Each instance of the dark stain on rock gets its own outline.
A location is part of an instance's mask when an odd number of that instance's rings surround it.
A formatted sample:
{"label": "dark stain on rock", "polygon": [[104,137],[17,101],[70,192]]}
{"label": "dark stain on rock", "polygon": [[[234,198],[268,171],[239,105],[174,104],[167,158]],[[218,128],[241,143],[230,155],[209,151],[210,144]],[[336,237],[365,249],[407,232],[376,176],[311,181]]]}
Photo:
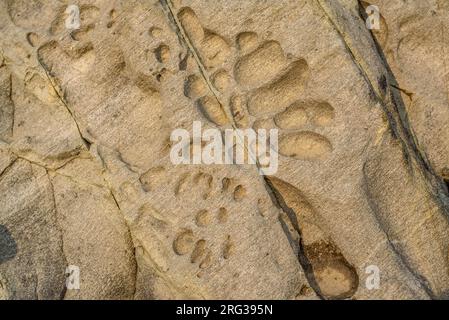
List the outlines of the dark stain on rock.
{"label": "dark stain on rock", "polygon": [[0,224],[0,264],[1,264],[12,259],[16,256],[17,252],[17,245],[14,239],[9,231],[5,226]]}
{"label": "dark stain on rock", "polygon": [[387,79],[385,75],[382,75],[378,80],[379,86],[382,91],[383,96],[387,95],[386,94],[387,86],[388,86]]}

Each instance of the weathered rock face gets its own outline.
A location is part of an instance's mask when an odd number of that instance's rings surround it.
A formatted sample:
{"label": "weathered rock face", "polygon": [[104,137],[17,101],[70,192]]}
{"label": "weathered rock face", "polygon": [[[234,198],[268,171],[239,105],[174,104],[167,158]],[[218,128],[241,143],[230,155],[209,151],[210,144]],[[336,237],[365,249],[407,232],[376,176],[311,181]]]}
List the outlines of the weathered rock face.
{"label": "weathered rock face", "polygon": [[449,25],[449,3],[443,0],[427,1],[412,1],[404,3],[403,1],[373,1],[368,2],[378,6],[381,13],[382,28],[374,34],[397,81],[391,90],[397,90],[401,93],[409,120],[416,135],[421,152],[427,156],[437,174],[449,180],[449,135],[448,74],[449,57],[448,59],[449,41],[446,31]]}
{"label": "weathered rock face", "polygon": [[[1,0],[0,12],[0,298],[11,299],[234,299],[414,299],[445,298],[449,296],[449,198],[446,184],[449,168],[448,92],[445,65],[447,42],[441,40],[449,10],[445,3],[386,1],[321,0],[311,1],[217,1],[207,5],[202,1],[79,1],[80,27],[74,31],[66,28],[68,3],[61,1],[26,1]],[[191,132],[193,121],[199,121],[204,129],[279,129],[279,169],[274,175],[261,176],[256,165],[173,164],[170,158],[172,130],[183,128]],[[370,33],[361,14],[370,3],[381,7],[381,30]],[[68,266],[79,268],[79,289],[66,284]]]}

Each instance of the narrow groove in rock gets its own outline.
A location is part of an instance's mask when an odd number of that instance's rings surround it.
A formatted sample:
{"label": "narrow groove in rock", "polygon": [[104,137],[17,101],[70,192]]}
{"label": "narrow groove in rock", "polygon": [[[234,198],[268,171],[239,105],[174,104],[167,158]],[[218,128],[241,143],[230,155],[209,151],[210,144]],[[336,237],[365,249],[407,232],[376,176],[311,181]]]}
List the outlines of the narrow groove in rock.
{"label": "narrow groove in rock", "polygon": [[[53,207],[54,205],[56,223],[58,227],[58,230],[60,233],[61,246],[60,247],[65,263],[66,267],[68,267],[68,260],[64,250],[64,234],[61,222],[60,221],[59,212],[57,206],[54,186],[50,176],[48,170],[46,170],[46,175],[51,188],[52,193]],[[67,292],[67,288],[65,283],[64,283],[62,292],[61,293],[61,297],[62,301],[64,299]]]}
{"label": "narrow groove in rock", "polygon": [[[390,91],[391,104],[398,116],[399,120],[394,122],[400,124],[399,127],[405,137],[405,144],[408,148],[404,150],[406,157],[412,154],[422,170],[426,181],[430,189],[435,191],[434,194],[438,194],[442,193],[449,197],[449,193],[443,188],[443,183],[442,178],[438,176],[426,157],[425,153],[420,150],[419,146],[419,142],[413,131],[413,128],[409,121],[405,105],[400,95],[395,95],[391,89]],[[397,81],[395,76],[380,45],[372,32],[370,32],[371,38],[375,46],[378,55],[389,76],[390,86],[405,93],[407,95],[413,95],[413,93],[409,93],[403,90]],[[439,197],[438,202],[443,212],[445,212],[448,219],[449,219],[449,209]],[[387,113],[388,120],[391,120],[386,101],[382,100],[383,111]],[[359,8],[359,12],[362,19],[364,12],[361,8],[363,8],[360,0],[358,0]]]}
{"label": "narrow groove in rock", "polygon": [[60,102],[61,102],[68,112],[70,116],[74,122],[80,137],[84,144],[87,149],[88,150],[89,150],[92,143],[92,142],[87,139],[83,136],[81,132],[80,127],[74,115],[74,114],[58,91],[53,82],[53,80],[49,72],[39,59],[38,58],[38,62],[44,71],[47,78],[47,79],[52,87],[58,98]]}
{"label": "narrow groove in rock", "polygon": [[[167,14],[169,21],[173,22],[177,35],[186,46],[189,52],[191,52],[198,67],[201,75],[208,87],[208,88],[218,102],[222,111],[223,111],[226,116],[228,120],[231,120],[229,116],[226,109],[224,108],[224,104],[220,101],[219,96],[209,79],[206,69],[203,62],[202,62],[197,50],[193,45],[191,41],[178,19],[174,13],[174,9],[172,3],[168,0],[159,0],[162,6]],[[230,121],[232,123],[234,121]]]}
{"label": "narrow groove in rock", "polygon": [[273,197],[270,197],[276,207],[281,208],[286,214],[290,222],[300,237],[298,255],[298,260],[304,272],[309,285],[314,291],[320,299],[325,299],[322,295],[314,275],[312,265],[307,257],[304,252],[304,245],[302,239],[302,233],[297,220],[295,212],[289,207],[287,206],[280,193],[265,176],[264,181],[266,186],[271,192]]}

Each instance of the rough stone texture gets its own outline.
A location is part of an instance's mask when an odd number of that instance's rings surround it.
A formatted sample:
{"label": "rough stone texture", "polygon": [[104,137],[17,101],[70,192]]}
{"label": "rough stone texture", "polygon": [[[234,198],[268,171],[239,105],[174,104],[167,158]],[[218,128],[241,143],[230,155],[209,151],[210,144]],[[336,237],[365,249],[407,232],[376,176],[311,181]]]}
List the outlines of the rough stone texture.
{"label": "rough stone texture", "polygon": [[383,28],[374,34],[396,79],[396,83],[391,90],[399,90],[402,96],[408,117],[416,134],[421,152],[427,156],[437,174],[449,180],[449,164],[448,160],[449,148],[449,96],[448,92],[449,84],[448,70],[449,66],[449,37],[446,33],[449,23],[449,3],[443,0],[402,2],[404,1],[366,1],[378,6],[382,15]]}
{"label": "rough stone texture", "polygon": [[[447,182],[449,175],[449,124],[446,36],[449,8],[445,1],[355,1],[351,0],[213,1],[187,0],[79,1],[81,28],[72,32],[65,28],[67,1],[0,1],[0,298],[13,299],[436,299],[449,298],[449,200]],[[279,128],[279,171],[273,176],[260,176],[256,165],[174,165],[170,160],[170,133],[179,127],[191,131],[193,121],[200,121],[204,128]],[[379,5],[382,15],[381,30],[371,33],[365,26],[364,8],[371,4]],[[65,289],[66,266],[80,267],[80,290]],[[369,291],[367,267],[375,265],[380,269],[380,287]]]}

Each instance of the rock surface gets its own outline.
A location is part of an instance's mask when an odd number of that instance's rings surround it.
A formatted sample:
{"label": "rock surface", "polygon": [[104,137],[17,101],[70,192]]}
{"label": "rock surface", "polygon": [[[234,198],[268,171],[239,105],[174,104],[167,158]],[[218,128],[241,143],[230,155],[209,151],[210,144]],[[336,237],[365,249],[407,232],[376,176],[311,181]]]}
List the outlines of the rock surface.
{"label": "rock surface", "polygon": [[[449,7],[446,1],[350,0],[215,1],[211,3],[197,0],[126,1],[82,0],[75,2],[79,9],[80,27],[73,31],[66,27],[71,14],[65,1],[0,0],[0,298],[11,299],[449,299],[449,153],[448,62],[449,36],[444,35],[448,25]],[[191,133],[194,120],[207,129],[279,128],[279,167],[275,175],[260,175],[257,165],[216,164],[174,165],[170,159],[172,130],[183,128]],[[370,31],[365,24],[367,6],[376,4],[380,9],[380,30]],[[79,289],[67,284],[67,267],[79,267]],[[381,272],[377,287],[371,287],[372,270]]]}

